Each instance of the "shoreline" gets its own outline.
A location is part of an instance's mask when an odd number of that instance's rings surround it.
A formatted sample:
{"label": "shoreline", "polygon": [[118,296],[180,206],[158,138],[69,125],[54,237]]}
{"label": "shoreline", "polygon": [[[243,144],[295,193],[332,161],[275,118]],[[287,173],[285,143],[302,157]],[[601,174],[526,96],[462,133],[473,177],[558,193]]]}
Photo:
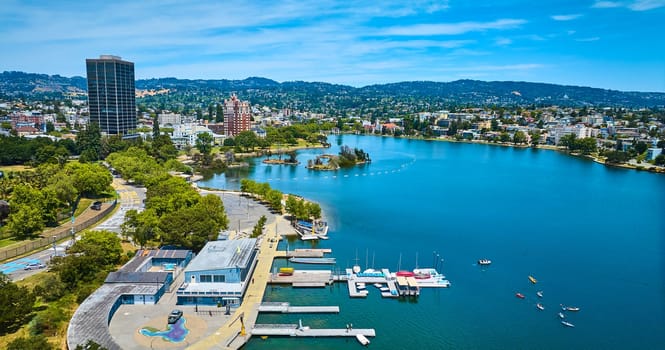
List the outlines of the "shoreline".
{"label": "shoreline", "polygon": [[645,165],[625,163],[608,163],[603,159],[599,157],[591,155],[581,155],[583,154],[569,152],[565,149],[561,147],[553,145],[537,145],[534,147],[527,144],[522,144],[518,145],[504,142],[490,142],[482,140],[455,140],[448,138],[429,138],[406,136],[395,137],[388,135],[371,135],[359,134],[363,136],[374,136],[400,138],[412,140],[432,141],[456,143],[463,143],[516,148],[531,148],[556,151],[570,156],[587,159],[607,167],[616,168],[629,169],[657,174],[665,174],[665,167],[661,167],[648,163],[644,163]]}

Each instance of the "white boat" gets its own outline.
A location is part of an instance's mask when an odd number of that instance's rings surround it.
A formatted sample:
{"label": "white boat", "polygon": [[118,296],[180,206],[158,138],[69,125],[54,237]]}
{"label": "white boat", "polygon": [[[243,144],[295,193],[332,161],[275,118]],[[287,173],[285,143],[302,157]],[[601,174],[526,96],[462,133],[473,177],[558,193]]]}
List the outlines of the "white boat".
{"label": "white boat", "polygon": [[543,291],[537,291],[536,293],[539,298],[542,298],[543,296]]}
{"label": "white boat", "polygon": [[356,283],[356,288],[360,290],[366,289],[366,284],[362,282],[358,282],[360,283]]}
{"label": "white boat", "polygon": [[377,288],[381,289],[383,286],[381,283],[374,283],[373,285]]}
{"label": "white boat", "polygon": [[336,262],[336,258],[309,258],[297,257],[293,257],[288,260],[293,263],[314,264],[335,264]]}
{"label": "white boat", "polygon": [[479,259],[478,261],[478,265],[489,265],[493,262],[491,260],[487,259]]}
{"label": "white boat", "polygon": [[571,327],[571,328],[575,327],[574,324],[571,323],[566,321],[561,321],[561,324],[567,327]]}
{"label": "white boat", "polygon": [[360,334],[356,334],[356,338],[361,345],[367,346],[370,342],[364,335]]}
{"label": "white boat", "polygon": [[537,303],[536,306],[539,310],[543,310],[545,309],[543,305],[541,303]]}
{"label": "white boat", "polygon": [[559,318],[564,319],[565,317],[565,315],[561,312],[558,313]]}

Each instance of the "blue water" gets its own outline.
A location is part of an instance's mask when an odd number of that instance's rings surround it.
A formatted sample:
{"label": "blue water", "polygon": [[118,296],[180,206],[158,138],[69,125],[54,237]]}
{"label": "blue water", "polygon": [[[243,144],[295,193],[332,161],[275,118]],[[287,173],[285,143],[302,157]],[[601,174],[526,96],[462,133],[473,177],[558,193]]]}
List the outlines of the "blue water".
{"label": "blue water", "polygon": [[[665,175],[611,168],[553,151],[349,135],[331,137],[331,150],[304,150],[297,153],[301,164],[321,153],[337,153],[341,143],[366,150],[374,161],[367,166],[333,172],[312,172],[303,167],[264,165],[258,160],[247,170],[217,176],[201,185],[220,188],[238,188],[239,178],[248,177],[289,193],[295,193],[319,202],[331,227],[328,240],[315,243],[291,241],[288,246],[331,247],[341,269],[352,266],[357,255],[362,266],[397,269],[401,254],[401,269],[415,268],[417,254],[419,267],[431,267],[436,262],[453,285],[448,289],[425,289],[417,301],[385,299],[370,285],[368,299],[350,299],[344,285],[323,289],[268,288],[265,301],[290,301],[295,305],[340,305],[339,315],[260,315],[259,323],[297,323],[298,319],[311,328],[329,327],[342,328],[349,322],[356,328],[375,328],[377,335],[370,346],[383,349],[585,349],[662,349],[665,341]],[[336,349],[360,346],[352,339],[295,339],[271,337],[265,340],[252,339],[245,349]],[[568,316],[575,328],[562,327],[557,316],[560,304],[579,306],[582,311]],[[492,258],[493,264],[486,269],[476,265],[478,258]],[[538,278],[537,286],[527,281],[528,274]],[[543,312],[534,307],[539,300],[546,306]],[[518,291],[528,296],[523,301],[514,297]],[[544,290],[544,299],[535,297],[536,290]]]}

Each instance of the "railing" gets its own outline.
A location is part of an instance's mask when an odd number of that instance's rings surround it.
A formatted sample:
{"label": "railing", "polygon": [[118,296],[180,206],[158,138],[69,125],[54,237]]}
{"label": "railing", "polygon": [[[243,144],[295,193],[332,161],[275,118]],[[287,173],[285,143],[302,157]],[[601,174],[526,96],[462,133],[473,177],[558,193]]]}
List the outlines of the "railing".
{"label": "railing", "polygon": [[[21,242],[11,246],[0,248],[0,261],[2,261],[31,252],[31,251],[51,245],[55,242],[72,235],[72,225],[65,224],[57,227],[46,230],[42,233],[43,237],[37,240],[26,242]],[[117,204],[117,199],[109,206],[98,213],[94,216],[73,225],[74,233],[79,232],[91,226],[99,221],[110,212],[114,209]]]}

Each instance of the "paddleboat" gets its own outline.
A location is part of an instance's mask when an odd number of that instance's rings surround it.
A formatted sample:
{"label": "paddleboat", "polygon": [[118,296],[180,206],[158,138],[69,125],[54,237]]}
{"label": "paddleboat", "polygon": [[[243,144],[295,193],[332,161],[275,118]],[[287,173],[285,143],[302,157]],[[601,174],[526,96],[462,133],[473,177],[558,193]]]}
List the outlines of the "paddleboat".
{"label": "paddleboat", "polygon": [[480,265],[489,265],[493,262],[491,260],[487,259],[479,259],[477,263]]}
{"label": "paddleboat", "polygon": [[542,298],[543,296],[543,291],[537,291],[536,294],[539,298]]}
{"label": "paddleboat", "polygon": [[567,327],[571,327],[571,328],[575,327],[574,324],[571,323],[566,321],[561,321],[561,324]]}
{"label": "paddleboat", "polygon": [[537,282],[537,280],[532,276],[528,276],[528,280],[529,279],[531,283],[536,284]]}
{"label": "paddleboat", "polygon": [[539,310],[543,310],[545,309],[543,305],[541,303],[537,303],[536,306]]}
{"label": "paddleboat", "polygon": [[522,299],[526,298],[525,297],[523,294],[518,292],[518,293],[515,294],[516,297]]}

